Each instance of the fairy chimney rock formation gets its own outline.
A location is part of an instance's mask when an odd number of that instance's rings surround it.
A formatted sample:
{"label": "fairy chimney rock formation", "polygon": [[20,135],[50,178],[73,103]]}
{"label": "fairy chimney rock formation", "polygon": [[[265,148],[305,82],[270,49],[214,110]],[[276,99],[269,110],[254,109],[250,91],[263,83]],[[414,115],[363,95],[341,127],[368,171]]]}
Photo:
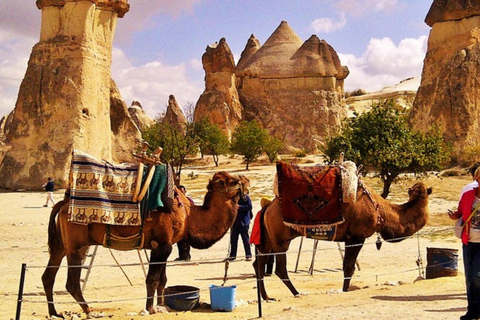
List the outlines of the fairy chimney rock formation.
{"label": "fairy chimney rock formation", "polygon": [[177,102],[174,96],[175,95],[170,95],[169,98],[168,104],[165,115],[163,119],[163,123],[167,123],[173,127],[176,127],[181,129],[184,131],[186,128],[187,124],[187,120],[183,112]]}
{"label": "fairy chimney rock formation", "polygon": [[128,110],[131,117],[139,129],[143,132],[143,131],[154,123],[154,119],[147,114],[142,107],[139,101],[132,101],[132,103]]}
{"label": "fairy chimney rock formation", "polygon": [[236,69],[239,70],[243,69],[249,62],[250,58],[256,53],[261,46],[259,40],[252,34],[248,40],[246,45],[242,53],[237,65]]}
{"label": "fairy chimney rock formation", "polygon": [[278,27],[262,46],[256,43],[254,36],[249,39],[236,70],[238,92],[244,110],[243,119],[260,121],[269,132],[278,138],[283,138],[288,146],[309,150],[315,150],[328,134],[340,126],[342,119],[346,117],[346,110],[343,98],[343,91],[344,79],[349,75],[348,67],[342,66],[335,50],[324,40],[320,40],[316,35],[312,35],[307,41],[303,42],[284,20]]}
{"label": "fairy chimney rock formation", "polygon": [[209,119],[211,123],[217,124],[229,138],[241,119],[242,109],[236,88],[235,69],[235,64],[233,55],[225,39],[223,37],[219,42],[212,45],[207,46],[206,51],[202,57],[202,61],[205,72],[205,89],[196,104],[194,115],[194,120],[199,121],[205,117]]}
{"label": "fairy chimney rock formation", "polygon": [[11,147],[0,166],[0,187],[9,188],[40,188],[48,176],[52,176],[59,188],[66,185],[70,166],[71,152],[75,147],[98,158],[116,162],[133,161],[131,153],[141,135],[129,114],[111,77],[111,57],[112,45],[118,16],[122,17],[129,9],[128,0],[37,0],[36,4],[42,15],[40,40],[32,49],[25,76],[21,84],[16,105],[13,111],[5,142]]}
{"label": "fairy chimney rock formation", "polygon": [[480,3],[476,1],[458,0],[434,0],[425,20],[432,28],[428,40],[428,48],[424,62],[421,83],[411,112],[411,122],[418,130],[427,131],[432,123],[438,124],[446,140],[453,143],[456,158],[462,159],[465,149],[479,146],[477,134],[480,123],[480,87],[478,80],[480,65]]}

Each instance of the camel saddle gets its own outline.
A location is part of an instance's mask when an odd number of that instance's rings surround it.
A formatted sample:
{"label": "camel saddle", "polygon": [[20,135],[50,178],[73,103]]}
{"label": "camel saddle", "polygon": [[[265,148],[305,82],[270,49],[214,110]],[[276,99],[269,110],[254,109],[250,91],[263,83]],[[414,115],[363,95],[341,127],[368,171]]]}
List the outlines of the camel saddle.
{"label": "camel saddle", "polygon": [[[101,161],[88,154],[75,149],[72,154],[72,161],[69,179],[69,192],[70,196],[69,209],[69,221],[80,224],[99,223],[110,225],[137,226],[142,225],[143,218],[141,212],[154,210],[169,213],[173,204],[174,191],[173,182],[173,174],[169,165],[159,165],[148,168],[150,179],[146,179],[146,172],[140,176],[137,163],[127,163],[115,165],[105,161]],[[145,183],[146,196],[141,201],[135,201],[134,196],[138,179]]]}
{"label": "camel saddle", "polygon": [[285,224],[291,226],[316,227],[320,226],[340,224],[344,221],[342,206],[343,202],[342,197],[342,178],[341,169],[337,166],[315,166],[301,167],[283,162],[277,162],[278,195],[281,203],[283,219]]}

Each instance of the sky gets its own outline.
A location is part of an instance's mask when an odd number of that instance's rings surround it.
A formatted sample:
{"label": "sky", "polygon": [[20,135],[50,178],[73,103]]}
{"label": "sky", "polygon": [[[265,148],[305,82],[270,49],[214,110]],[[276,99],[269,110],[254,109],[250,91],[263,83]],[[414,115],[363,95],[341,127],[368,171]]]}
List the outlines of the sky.
{"label": "sky", "polygon": [[[178,103],[184,108],[188,105],[195,104],[204,90],[204,72],[201,60],[207,46],[224,37],[233,53],[237,63],[251,33],[263,44],[283,20],[305,41],[314,33],[333,47],[339,56],[341,63],[349,68],[350,74],[345,80],[345,90],[364,89],[370,92],[394,85],[407,78],[421,76],[430,28],[424,21],[433,0],[128,0],[131,10],[122,18],[118,19],[112,55],[112,75],[127,106],[133,101],[139,101],[146,112],[154,118],[165,111],[169,95],[174,95]],[[27,64],[32,48],[39,40],[41,24],[41,12],[36,6],[34,0],[0,0],[0,117],[14,110],[20,84],[25,75]]]}

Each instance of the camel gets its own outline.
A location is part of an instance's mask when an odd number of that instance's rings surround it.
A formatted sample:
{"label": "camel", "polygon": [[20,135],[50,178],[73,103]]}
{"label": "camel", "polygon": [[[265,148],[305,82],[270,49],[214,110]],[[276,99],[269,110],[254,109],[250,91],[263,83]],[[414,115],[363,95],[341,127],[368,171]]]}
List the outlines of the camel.
{"label": "camel", "polygon": [[[207,249],[223,237],[233,224],[237,213],[237,204],[239,197],[243,195],[243,189],[241,178],[232,176],[226,172],[217,172],[209,182],[206,195],[202,206],[192,205],[184,194],[176,190],[172,214],[163,213],[156,211],[149,212],[149,218],[145,219],[143,228],[144,236],[144,249],[151,249],[150,264],[146,280],[147,297],[146,304],[146,309],[150,314],[155,313],[154,300],[155,293],[157,293],[157,304],[163,304],[163,292],[167,281],[166,272],[166,262],[172,250],[172,245],[183,239],[188,239],[191,246],[197,249]],[[67,255],[68,269],[66,289],[79,304],[88,317],[91,313],[91,309],[85,301],[81,289],[80,283],[81,265],[89,245],[102,245],[107,228],[106,224],[92,223],[88,225],[76,224],[68,221],[68,210],[69,200],[65,199],[55,205],[51,212],[48,229],[49,263],[43,275],[42,280],[48,303],[48,309],[50,316],[63,317],[56,311],[53,300],[53,289],[56,275],[63,258]],[[139,233],[140,226],[120,226],[110,225],[110,233],[122,237],[128,237]]]}
{"label": "camel", "polygon": [[[356,259],[363,246],[365,239],[378,232],[385,241],[398,242],[420,230],[428,221],[428,197],[432,191],[431,187],[427,189],[423,183],[417,182],[408,190],[409,200],[403,204],[393,204],[384,199],[373,190],[367,190],[366,185],[360,184],[357,193],[357,201],[352,204],[344,204],[343,213],[345,222],[337,225],[335,241],[345,243],[345,252],[343,264],[344,281],[343,286],[343,292],[348,291],[351,278],[354,273]],[[262,300],[275,300],[267,295],[264,282],[265,268],[270,253],[277,253],[276,260],[275,274],[282,280],[294,296],[300,294],[291,282],[288,276],[286,254],[293,239],[300,236],[306,236],[299,230],[286,226],[283,222],[280,199],[275,198],[265,209],[261,225],[262,243],[256,246],[257,254],[253,264],[258,282]]]}

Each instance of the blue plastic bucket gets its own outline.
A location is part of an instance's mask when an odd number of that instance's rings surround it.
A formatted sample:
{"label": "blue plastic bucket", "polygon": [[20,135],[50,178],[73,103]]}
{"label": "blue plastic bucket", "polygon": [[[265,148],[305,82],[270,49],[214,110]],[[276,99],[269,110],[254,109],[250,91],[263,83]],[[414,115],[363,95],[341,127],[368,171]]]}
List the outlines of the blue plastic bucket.
{"label": "blue plastic bucket", "polygon": [[458,266],[458,249],[435,248],[431,248],[427,247],[427,260],[426,275],[426,279],[431,279],[441,277],[453,276],[457,276]]}
{"label": "blue plastic bucket", "polygon": [[165,304],[170,308],[179,311],[184,311],[191,310],[199,306],[199,298],[200,300],[199,288],[191,286],[178,285],[165,288],[164,295]]}
{"label": "blue plastic bucket", "polygon": [[215,311],[225,311],[229,312],[233,311],[234,307],[235,307],[236,285],[230,286],[224,286],[226,287],[220,286],[210,285],[209,290],[210,291],[211,309]]}

